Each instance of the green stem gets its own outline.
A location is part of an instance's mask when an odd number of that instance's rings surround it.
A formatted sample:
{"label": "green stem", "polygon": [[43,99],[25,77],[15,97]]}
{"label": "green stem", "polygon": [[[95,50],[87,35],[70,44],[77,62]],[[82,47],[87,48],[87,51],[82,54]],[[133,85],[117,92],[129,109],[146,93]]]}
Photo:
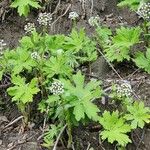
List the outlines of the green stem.
{"label": "green stem", "polygon": [[26,110],[26,108],[24,104],[23,103],[19,103],[18,106],[18,107],[22,114],[24,118],[22,120],[23,126],[26,127],[28,126],[29,116],[29,114]]}
{"label": "green stem", "polygon": [[147,37],[149,33],[148,26],[147,25],[147,21],[145,19],[143,24],[144,32],[145,38],[144,36],[145,39],[146,45],[148,48],[150,44],[149,40],[149,37]]}
{"label": "green stem", "polygon": [[70,115],[68,111],[67,114],[67,119],[68,133],[68,143],[67,147],[70,148],[72,143],[72,127],[70,119]]}

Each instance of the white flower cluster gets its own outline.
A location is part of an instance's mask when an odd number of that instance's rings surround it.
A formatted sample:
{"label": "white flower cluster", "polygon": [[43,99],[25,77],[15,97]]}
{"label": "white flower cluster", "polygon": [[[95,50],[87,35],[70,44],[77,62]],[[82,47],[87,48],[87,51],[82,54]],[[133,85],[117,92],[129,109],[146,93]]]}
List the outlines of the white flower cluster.
{"label": "white flower cluster", "polygon": [[132,90],[131,86],[129,82],[125,82],[121,84],[119,84],[121,85],[117,84],[117,88],[116,91],[119,95],[128,97],[131,96],[132,92]]}
{"label": "white flower cluster", "polygon": [[69,16],[68,18],[72,20],[74,20],[80,16],[76,13],[78,12],[71,12],[70,11]]}
{"label": "white flower cluster", "polygon": [[53,82],[50,88],[49,88],[51,93],[53,93],[55,95],[59,95],[64,93],[64,87],[63,83],[59,81],[54,81],[56,82]]}
{"label": "white flower cluster", "polygon": [[149,20],[150,20],[150,2],[146,3],[142,3],[139,7],[137,13],[138,15],[144,19]]}
{"label": "white flower cluster", "polygon": [[45,26],[50,25],[52,20],[52,16],[51,13],[49,13],[43,12],[45,13],[40,13],[37,20],[39,24]]}
{"label": "white flower cluster", "polygon": [[40,58],[39,54],[37,53],[39,52],[34,52],[32,53],[31,54],[31,58],[34,59],[39,60]]}
{"label": "white flower cluster", "polygon": [[3,53],[3,51],[2,51],[6,45],[6,44],[3,39],[0,39],[0,55],[4,54]]}
{"label": "white flower cluster", "polygon": [[98,16],[93,17],[93,15],[88,21],[88,23],[92,26],[98,26],[100,21],[100,17]]}
{"label": "white flower cluster", "polygon": [[36,30],[35,28],[35,24],[33,23],[27,23],[24,27],[24,29],[26,33],[30,33]]}

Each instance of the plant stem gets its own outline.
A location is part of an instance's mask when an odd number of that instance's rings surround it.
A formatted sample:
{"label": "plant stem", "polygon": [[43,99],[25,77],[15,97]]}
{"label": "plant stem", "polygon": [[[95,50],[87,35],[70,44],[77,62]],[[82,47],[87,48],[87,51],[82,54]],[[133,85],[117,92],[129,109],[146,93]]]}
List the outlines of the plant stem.
{"label": "plant stem", "polygon": [[23,103],[19,103],[18,106],[18,107],[21,112],[23,116],[22,120],[23,126],[24,128],[28,126],[29,116],[27,110],[26,112],[26,107]]}
{"label": "plant stem", "polygon": [[67,147],[70,148],[72,143],[72,128],[70,119],[70,115],[68,111],[67,114],[67,119],[66,117],[67,121],[68,133],[68,143]]}
{"label": "plant stem", "polygon": [[144,32],[144,36],[147,48],[148,46],[149,48],[150,42],[149,41],[149,37],[147,37],[149,33],[148,26],[147,25],[147,21],[145,19],[143,25]]}

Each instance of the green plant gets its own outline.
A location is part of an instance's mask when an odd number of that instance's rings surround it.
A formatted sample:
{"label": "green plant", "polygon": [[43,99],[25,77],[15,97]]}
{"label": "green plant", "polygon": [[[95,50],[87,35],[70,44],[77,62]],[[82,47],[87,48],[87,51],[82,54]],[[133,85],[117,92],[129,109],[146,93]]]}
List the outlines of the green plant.
{"label": "green plant", "polygon": [[85,84],[85,77],[80,73],[82,72],[79,72],[75,75],[73,75],[73,83],[72,83],[68,80],[63,80],[65,79],[60,80],[64,83],[64,87],[66,90],[66,94],[64,98],[69,100],[71,102],[69,102],[73,107],[73,114],[75,115],[75,119],[78,121],[85,118],[86,115],[89,119],[96,120],[97,120],[97,114],[99,111],[98,107],[92,102],[93,100],[100,97],[102,93],[99,86],[100,84],[100,82],[93,80],[92,79],[89,83]]}
{"label": "green plant", "polygon": [[103,27],[99,26],[96,28],[96,35],[97,33],[96,39],[97,37],[98,42],[102,48],[103,48],[110,44],[111,43],[111,39],[112,33],[111,29],[107,28],[109,27],[101,26]]}
{"label": "green plant", "polygon": [[144,107],[144,103],[143,102],[139,102],[138,104],[138,102],[134,102],[134,104],[132,105],[127,106],[127,109],[128,113],[124,115],[126,116],[124,118],[129,121],[131,121],[131,125],[132,129],[136,129],[138,127],[143,128],[145,124],[145,123],[149,123],[150,121],[150,111],[149,107]]}
{"label": "green plant", "polygon": [[64,76],[69,76],[67,77],[71,76],[72,72],[72,68],[67,64],[66,59],[63,55],[59,54],[61,55],[57,55],[56,57],[51,56],[53,57],[50,57],[49,61],[46,62],[42,70],[43,70],[43,72],[48,76],[46,77],[51,78],[55,75]]}
{"label": "green plant", "polygon": [[143,28],[144,35],[146,46],[150,46],[149,37],[149,25],[150,13],[149,15],[150,9],[150,2],[142,2],[139,6],[137,13],[141,19],[142,18],[144,20],[142,26],[142,30]]}
{"label": "green plant", "polygon": [[9,51],[8,51],[4,53],[4,59],[6,67],[6,69],[10,71],[11,73],[15,75],[20,73],[21,72],[25,70],[32,71],[32,68],[36,66],[36,65],[35,61],[31,58],[31,52],[30,52],[25,49],[23,49],[19,47],[15,50]]}
{"label": "green plant", "polygon": [[108,46],[104,48],[104,50],[106,54],[105,54],[106,56],[111,62],[116,60],[117,62],[121,62],[126,59],[126,60],[130,60],[130,50],[133,45],[140,42],[139,39],[139,37],[141,33],[142,32],[140,27],[135,27],[129,28],[121,27],[120,29],[116,29],[116,34],[113,38],[112,36],[112,41],[111,45],[108,45]]}
{"label": "green plant", "polygon": [[62,125],[61,124],[57,125],[57,126],[52,124],[51,126],[50,124],[50,128],[46,131],[44,135],[44,140],[43,138],[44,142],[42,145],[47,148],[50,149],[51,147],[51,145],[52,147],[54,143],[54,139],[58,136],[58,134],[60,131],[62,127]]}
{"label": "green plant", "polygon": [[146,54],[145,56],[142,52],[138,52],[133,60],[136,64],[138,67],[143,69],[147,72],[150,73],[150,66],[149,68],[150,64],[150,58],[149,60],[150,56],[150,48],[147,48]]}
{"label": "green plant", "polygon": [[78,31],[77,29],[72,29],[72,30],[71,34],[67,37],[65,38],[64,49],[66,49],[70,51],[70,53],[74,54],[75,55],[77,60],[80,62],[91,61],[96,60],[97,56],[96,47],[96,43],[88,38],[85,33],[85,30],[83,28]]}
{"label": "green plant", "polygon": [[[67,124],[69,137],[68,144],[69,145],[71,144],[72,140],[71,131],[72,133],[72,126],[76,125],[80,122],[84,122],[83,123],[87,120],[92,120],[97,121],[98,119],[98,112],[100,111],[98,107],[92,101],[100,97],[101,97],[102,91],[100,87],[99,88],[100,82],[92,80],[86,84],[85,81],[85,77],[81,74],[80,70],[77,74],[73,75],[71,79],[68,79],[60,78],[59,84],[58,83],[58,81],[49,88],[51,92],[54,95],[50,95],[46,101],[44,100],[40,103],[39,108],[41,112],[44,112],[48,114],[48,116],[54,119],[59,119],[59,122],[63,124]],[[58,85],[61,84],[62,85],[64,86],[62,86]]]}
{"label": "green plant", "polygon": [[109,111],[104,111],[103,116],[99,118],[99,122],[102,126],[104,129],[104,130],[100,132],[100,135],[103,140],[108,139],[108,142],[112,143],[116,141],[120,145],[124,147],[129,143],[131,143],[131,140],[130,140],[128,135],[126,134],[129,132],[131,132],[131,128],[129,124],[125,123],[125,119],[124,118],[119,116],[119,112],[118,111],[112,112],[112,113],[111,115]]}
{"label": "green plant", "polygon": [[30,7],[37,8],[35,9],[40,8],[42,7],[40,6],[38,0],[14,0],[10,6],[14,8],[17,8],[19,15],[22,16],[22,15],[26,17],[27,17],[27,16],[30,11]]}
{"label": "green plant", "polygon": [[121,7],[128,6],[129,6],[131,10],[137,10],[138,7],[141,1],[142,0],[121,0],[123,1],[119,2],[117,6]]}
{"label": "green plant", "polygon": [[37,86],[38,82],[39,81],[35,78],[32,79],[30,83],[25,83],[25,78],[21,78],[20,76],[13,76],[12,78],[12,82],[14,85],[13,87],[9,87],[7,90],[8,94],[11,96],[13,96],[12,101],[14,101],[17,105],[19,109],[24,116],[24,122],[26,126],[28,123],[28,112],[26,112],[27,105],[33,101],[33,96],[39,92],[40,90]]}

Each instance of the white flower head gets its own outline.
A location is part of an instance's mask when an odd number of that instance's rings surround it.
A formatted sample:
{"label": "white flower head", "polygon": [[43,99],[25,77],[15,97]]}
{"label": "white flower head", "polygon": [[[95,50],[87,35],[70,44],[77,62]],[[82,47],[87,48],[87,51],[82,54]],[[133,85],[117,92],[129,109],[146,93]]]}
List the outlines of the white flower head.
{"label": "white flower head", "polygon": [[137,14],[142,18],[146,20],[150,20],[150,2],[146,3],[141,3],[138,9]]}
{"label": "white flower head", "polygon": [[60,95],[64,93],[64,84],[60,81],[57,80],[53,82],[49,89],[52,94],[56,95]]}
{"label": "white flower head", "polygon": [[91,25],[89,26],[98,26],[100,21],[100,17],[98,15],[94,17],[93,15],[90,19],[89,17],[88,23]]}
{"label": "white flower head", "polygon": [[37,60],[41,59],[40,58],[40,54],[39,56],[38,52],[34,51],[36,52],[31,53],[31,58]]}
{"label": "white flower head", "polygon": [[132,88],[130,83],[128,82],[122,82],[124,83],[118,84],[116,86],[116,92],[120,95],[124,97],[124,96],[127,97],[131,96],[132,92]]}
{"label": "white flower head", "polygon": [[6,45],[6,44],[3,39],[0,39],[0,55],[4,54],[3,53],[3,50]]}
{"label": "white flower head", "polygon": [[78,12],[71,12],[70,11],[69,16],[68,18],[72,20],[74,20],[80,16],[76,13]]}
{"label": "white flower head", "polygon": [[37,20],[40,25],[46,26],[51,25],[52,17],[51,13],[49,13],[43,12],[45,13],[40,13]]}
{"label": "white flower head", "polygon": [[34,23],[27,23],[24,27],[24,29],[26,33],[30,33],[36,30],[35,25]]}

